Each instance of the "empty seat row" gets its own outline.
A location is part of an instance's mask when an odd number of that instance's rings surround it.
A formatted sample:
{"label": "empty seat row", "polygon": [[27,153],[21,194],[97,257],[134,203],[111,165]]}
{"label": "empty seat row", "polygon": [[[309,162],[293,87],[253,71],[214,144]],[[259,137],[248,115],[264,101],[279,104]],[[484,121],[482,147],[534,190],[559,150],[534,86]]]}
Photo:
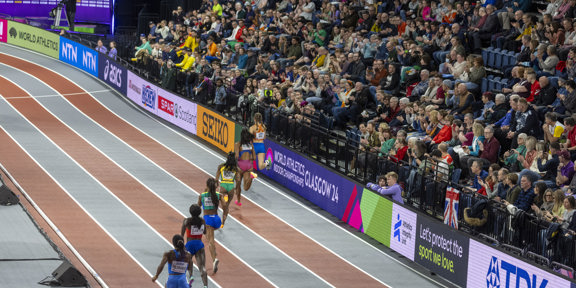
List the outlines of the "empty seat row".
{"label": "empty seat row", "polygon": [[515,51],[502,50],[499,48],[487,47],[482,52],[482,57],[484,62],[484,66],[488,68],[492,68],[494,69],[501,70],[506,67],[516,64],[516,58],[519,53],[513,52]]}

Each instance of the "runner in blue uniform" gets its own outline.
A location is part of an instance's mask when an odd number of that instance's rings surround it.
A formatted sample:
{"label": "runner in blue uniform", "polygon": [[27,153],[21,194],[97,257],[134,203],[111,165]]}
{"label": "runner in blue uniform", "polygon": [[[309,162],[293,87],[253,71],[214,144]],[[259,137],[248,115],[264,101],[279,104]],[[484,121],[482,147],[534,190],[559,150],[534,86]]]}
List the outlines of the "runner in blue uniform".
{"label": "runner in blue uniform", "polygon": [[189,288],[190,286],[186,277],[186,271],[189,271],[190,275],[192,275],[193,270],[192,255],[186,251],[183,237],[180,235],[174,235],[172,241],[173,245],[175,249],[164,253],[163,257],[155,275],[152,278],[152,282],[155,282],[162,271],[166,263],[168,263],[169,276],[166,284],[166,288]]}

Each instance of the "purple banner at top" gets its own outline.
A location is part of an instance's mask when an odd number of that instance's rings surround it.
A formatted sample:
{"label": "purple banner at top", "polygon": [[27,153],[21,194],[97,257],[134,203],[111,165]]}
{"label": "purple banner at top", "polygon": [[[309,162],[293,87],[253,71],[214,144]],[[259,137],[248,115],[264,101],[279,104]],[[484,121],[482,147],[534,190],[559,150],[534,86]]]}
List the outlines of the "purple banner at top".
{"label": "purple banner at top", "polygon": [[328,170],[327,168],[317,164],[294,152],[287,149],[280,145],[265,139],[266,151],[266,159],[272,161],[271,169],[262,171],[261,172],[275,181],[293,191],[327,211],[340,219],[347,218],[343,216],[348,215],[356,199],[356,193],[355,184],[341,176]]}
{"label": "purple banner at top", "polygon": [[[56,7],[60,1],[52,0],[36,1],[36,3],[32,3],[33,1],[0,0],[0,12],[15,17],[48,17],[51,10]],[[111,11],[110,7],[111,1],[107,0],[84,0],[77,2],[77,7],[75,19],[76,22],[84,22],[107,23],[111,23]],[[61,24],[66,26],[66,17],[65,8],[63,7],[61,16],[62,18]]]}

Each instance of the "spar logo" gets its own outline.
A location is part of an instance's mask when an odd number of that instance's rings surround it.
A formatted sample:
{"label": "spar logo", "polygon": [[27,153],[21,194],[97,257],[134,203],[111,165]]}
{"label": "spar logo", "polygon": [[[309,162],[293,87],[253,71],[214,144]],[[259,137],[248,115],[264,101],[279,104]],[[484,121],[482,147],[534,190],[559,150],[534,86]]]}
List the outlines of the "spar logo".
{"label": "spar logo", "polygon": [[148,85],[142,85],[142,94],[141,92],[142,98],[142,104],[152,109],[154,109],[154,108],[156,101],[156,93],[152,87]]}
{"label": "spar logo", "polygon": [[106,64],[104,70],[104,80],[109,82],[115,85],[119,88],[122,88],[122,70],[115,65],[111,64],[109,60],[106,60]]}
{"label": "spar logo", "polygon": [[160,95],[158,95],[158,109],[172,116],[174,116],[174,111],[175,111],[173,102],[165,98]]}
{"label": "spar logo", "polygon": [[400,217],[400,214],[398,214],[397,217],[397,221],[394,225],[394,228],[393,237],[397,239],[398,242],[401,242],[401,232],[402,222],[403,222]]}
{"label": "spar logo", "polygon": [[[538,288],[546,288],[549,281],[546,279],[538,279],[538,276],[534,274],[530,274],[528,271],[514,265],[503,260],[499,260],[496,256],[492,256],[486,277],[486,288],[517,288],[521,287]],[[505,273],[503,279],[501,279],[500,270]]]}

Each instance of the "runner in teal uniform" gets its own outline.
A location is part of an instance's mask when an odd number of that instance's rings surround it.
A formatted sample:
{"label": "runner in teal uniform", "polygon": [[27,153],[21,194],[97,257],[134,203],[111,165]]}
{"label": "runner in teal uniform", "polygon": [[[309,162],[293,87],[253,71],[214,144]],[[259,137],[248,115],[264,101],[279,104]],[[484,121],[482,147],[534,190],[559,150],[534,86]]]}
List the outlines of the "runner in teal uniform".
{"label": "runner in teal uniform", "polygon": [[218,215],[218,205],[224,206],[225,204],[219,193],[216,190],[217,181],[213,178],[209,178],[206,183],[207,187],[205,192],[202,193],[198,199],[198,205],[202,207],[204,211],[204,219],[206,226],[206,236],[208,243],[210,253],[213,260],[213,271],[215,274],[218,270],[219,261],[217,258],[214,236],[214,231],[220,228],[222,223],[220,218]]}

